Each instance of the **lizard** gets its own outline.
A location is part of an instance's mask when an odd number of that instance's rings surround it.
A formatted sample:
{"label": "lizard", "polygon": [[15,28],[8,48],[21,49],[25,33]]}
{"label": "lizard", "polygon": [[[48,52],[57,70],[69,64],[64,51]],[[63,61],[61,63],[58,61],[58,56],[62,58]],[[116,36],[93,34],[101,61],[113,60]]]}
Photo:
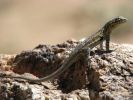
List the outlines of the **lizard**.
{"label": "lizard", "polygon": [[110,20],[106,23],[105,24],[102,28],[95,33],[90,36],[82,41],[76,46],[74,50],[70,51],[72,52],[70,53],[68,58],[66,58],[60,68],[59,67],[56,71],[49,75],[38,79],[34,79],[26,77],[20,76],[4,75],[0,75],[0,77],[7,78],[13,78],[22,79],[32,82],[42,82],[46,81],[51,80],[58,76],[64,72],[66,70],[75,62],[79,59],[81,59],[80,54],[82,54],[86,55],[84,51],[86,50],[86,52],[91,52],[89,51],[98,45],[100,45],[100,48],[103,49],[103,44],[104,40],[106,43],[105,45],[106,51],[107,51],[111,50],[109,49],[110,41],[110,35],[113,30],[117,27],[123,23],[124,23],[128,20],[127,19],[121,16],[119,16]]}

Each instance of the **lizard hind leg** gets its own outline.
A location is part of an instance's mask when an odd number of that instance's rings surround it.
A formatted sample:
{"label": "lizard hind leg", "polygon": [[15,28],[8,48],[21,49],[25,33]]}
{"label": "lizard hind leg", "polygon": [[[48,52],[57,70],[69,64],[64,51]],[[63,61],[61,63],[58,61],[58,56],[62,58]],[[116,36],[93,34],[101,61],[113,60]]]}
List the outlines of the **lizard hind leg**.
{"label": "lizard hind leg", "polygon": [[90,58],[90,54],[91,50],[90,48],[84,48],[80,50],[80,53],[83,54],[84,57],[88,59]]}
{"label": "lizard hind leg", "polygon": [[79,53],[83,56],[84,61],[88,66],[90,62],[90,57],[91,49],[89,48],[84,48],[82,49],[81,49]]}
{"label": "lizard hind leg", "polygon": [[91,49],[89,48],[84,48],[82,49],[81,50],[81,54],[83,54],[83,57],[84,63],[86,67],[86,87],[89,83],[88,76],[88,68],[92,67],[90,66],[91,60],[90,61],[91,57],[90,58]]}

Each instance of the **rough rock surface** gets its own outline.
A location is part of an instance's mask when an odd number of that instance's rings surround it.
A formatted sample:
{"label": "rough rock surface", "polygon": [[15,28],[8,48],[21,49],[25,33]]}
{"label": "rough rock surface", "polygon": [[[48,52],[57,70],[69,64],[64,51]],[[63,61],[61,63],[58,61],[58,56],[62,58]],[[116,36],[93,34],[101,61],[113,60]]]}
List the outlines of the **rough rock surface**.
{"label": "rough rock surface", "polygon": [[[87,65],[82,59],[73,64],[70,68],[61,75],[54,80],[55,81],[44,82],[41,84],[37,84],[29,83],[23,80],[4,78],[0,78],[0,100],[5,100],[9,99],[16,100],[133,100],[133,46],[124,44],[121,45],[112,43],[111,46],[112,52],[108,52],[98,50],[95,47],[91,52],[90,59]],[[24,76],[33,77],[31,78],[38,77],[43,77],[51,73],[59,68],[63,62],[64,59],[67,58],[70,53],[75,47],[79,43],[74,40],[68,40],[67,42],[53,46],[43,45],[38,45],[35,49],[28,51],[24,51],[16,56],[5,56],[1,55],[0,63],[1,71],[7,71],[11,73],[23,74],[24,73],[30,73],[34,75],[27,74]],[[2,66],[8,67],[6,68]]]}
{"label": "rough rock surface", "polygon": [[93,56],[91,56],[91,61],[89,69],[88,76],[90,82],[89,86],[90,92],[89,90],[91,100],[124,100],[133,100],[133,46],[131,45],[126,45],[124,44],[120,45],[116,44],[112,44],[112,49],[116,49],[113,52],[109,53],[104,53],[98,52],[100,51],[95,52]]}

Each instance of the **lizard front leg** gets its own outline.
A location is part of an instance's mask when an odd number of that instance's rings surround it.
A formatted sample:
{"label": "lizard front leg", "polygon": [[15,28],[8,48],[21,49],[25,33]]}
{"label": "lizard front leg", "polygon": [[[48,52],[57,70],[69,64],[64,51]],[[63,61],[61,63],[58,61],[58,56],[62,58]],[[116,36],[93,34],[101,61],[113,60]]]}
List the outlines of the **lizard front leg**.
{"label": "lizard front leg", "polygon": [[103,42],[101,42],[100,45],[100,50],[103,50]]}
{"label": "lizard front leg", "polygon": [[109,49],[110,43],[110,34],[106,34],[105,38],[106,42],[106,50],[107,52],[111,50]]}
{"label": "lizard front leg", "polygon": [[101,41],[100,44],[100,50],[104,50],[103,47],[104,47],[103,44],[105,40],[105,48],[108,53],[110,51],[109,46],[110,48],[110,33],[112,32],[109,31],[105,33],[104,32],[102,39],[104,39],[104,41]]}

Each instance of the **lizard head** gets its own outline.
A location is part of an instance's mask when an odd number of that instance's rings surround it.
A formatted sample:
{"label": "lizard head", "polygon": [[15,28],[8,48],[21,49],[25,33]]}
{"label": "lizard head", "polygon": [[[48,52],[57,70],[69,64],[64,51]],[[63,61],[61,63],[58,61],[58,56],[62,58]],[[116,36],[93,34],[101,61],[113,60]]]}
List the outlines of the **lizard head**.
{"label": "lizard head", "polygon": [[121,16],[120,16],[118,17],[117,17],[111,20],[104,25],[104,31],[111,31],[115,28],[119,26],[121,24],[126,22],[127,20],[127,19]]}
{"label": "lizard head", "polygon": [[117,17],[113,19],[112,19],[111,23],[112,21],[112,25],[114,22],[114,26],[116,24],[121,24],[126,22],[127,20],[127,19],[121,16],[120,16],[118,17]]}

